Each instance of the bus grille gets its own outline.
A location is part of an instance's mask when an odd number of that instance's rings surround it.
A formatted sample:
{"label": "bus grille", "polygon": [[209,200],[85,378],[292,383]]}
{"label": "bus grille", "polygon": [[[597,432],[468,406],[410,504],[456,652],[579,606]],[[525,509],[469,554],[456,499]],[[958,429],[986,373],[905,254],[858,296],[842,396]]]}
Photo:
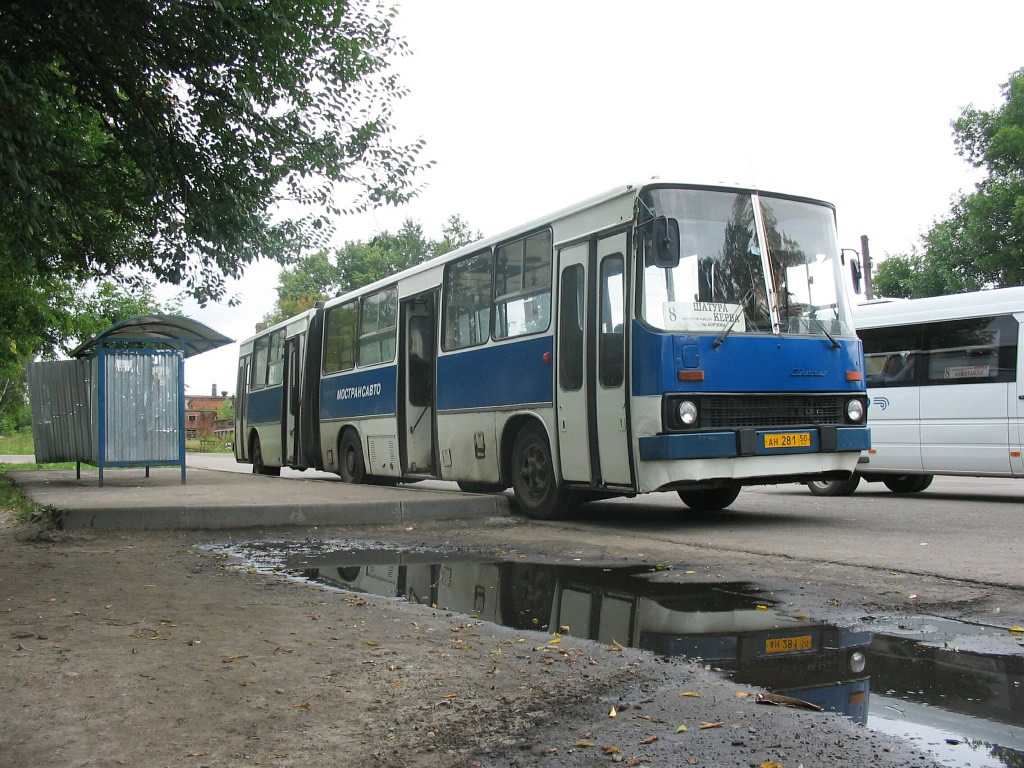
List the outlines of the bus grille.
{"label": "bus grille", "polygon": [[841,396],[743,396],[712,396],[704,400],[702,426],[706,428],[781,427],[811,425],[840,425],[844,423],[844,412],[845,398]]}

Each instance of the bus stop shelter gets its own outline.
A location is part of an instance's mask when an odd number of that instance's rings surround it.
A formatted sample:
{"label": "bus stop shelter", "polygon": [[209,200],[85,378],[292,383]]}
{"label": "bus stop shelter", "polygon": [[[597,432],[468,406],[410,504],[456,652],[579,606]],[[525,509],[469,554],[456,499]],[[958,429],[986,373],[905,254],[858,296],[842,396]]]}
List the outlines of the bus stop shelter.
{"label": "bus stop shelter", "polygon": [[83,462],[98,467],[100,487],[105,467],[145,466],[147,477],[151,466],[180,466],[182,484],[186,483],[184,410],[184,359],[228,344],[233,341],[196,320],[176,315],[142,315],[118,323],[73,350],[69,360],[34,362],[27,367],[32,416],[35,457],[38,463],[76,462],[79,479]]}

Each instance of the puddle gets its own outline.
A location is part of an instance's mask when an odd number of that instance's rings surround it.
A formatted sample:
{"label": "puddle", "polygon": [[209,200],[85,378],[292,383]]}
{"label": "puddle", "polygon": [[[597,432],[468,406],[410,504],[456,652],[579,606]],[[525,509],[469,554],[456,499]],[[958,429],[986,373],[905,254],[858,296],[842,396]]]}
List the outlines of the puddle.
{"label": "puddle", "polygon": [[964,642],[981,649],[998,636],[1004,641],[1005,630],[930,617],[915,617],[884,632],[854,630],[783,613],[753,583],[706,581],[696,571],[645,565],[609,568],[597,565],[532,562],[501,553],[491,557],[474,554],[392,549],[361,544],[355,549],[331,549],[339,543],[299,544],[273,543],[237,545],[225,550],[254,567],[335,587],[424,604],[517,629],[553,632],[588,638],[607,645],[633,646],[658,654],[699,660],[738,681],[840,713],[871,728],[908,739],[950,766],[1024,766],[1024,655],[961,651]]}

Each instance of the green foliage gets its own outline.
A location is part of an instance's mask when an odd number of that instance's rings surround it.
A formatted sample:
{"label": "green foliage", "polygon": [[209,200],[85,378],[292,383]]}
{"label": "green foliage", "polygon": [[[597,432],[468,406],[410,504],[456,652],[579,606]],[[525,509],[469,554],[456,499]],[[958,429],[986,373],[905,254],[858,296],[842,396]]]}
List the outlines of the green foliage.
{"label": "green foliage", "polygon": [[270,325],[301,313],[320,301],[385,278],[411,266],[451,251],[481,238],[481,234],[471,230],[467,222],[459,215],[451,215],[443,226],[441,239],[434,241],[426,237],[420,224],[406,218],[396,235],[385,230],[367,242],[350,240],[332,254],[323,250],[299,259],[293,266],[282,271],[279,279],[278,300],[273,312],[264,317],[264,322]]}
{"label": "green foliage", "polygon": [[0,296],[6,310],[0,318],[0,357],[21,361],[68,335],[67,313],[51,315],[48,306],[69,307],[74,285],[94,277],[147,274],[182,287],[201,302],[222,298],[227,277],[237,277],[257,258],[289,260],[309,246],[328,242],[333,222],[343,211],[405,201],[414,194],[422,141],[403,144],[392,141],[392,108],[404,94],[388,64],[407,49],[392,33],[393,12],[369,0],[217,0],[211,3],[188,0],[14,0],[0,4],[0,269],[6,278]]}
{"label": "green foliage", "polygon": [[986,169],[987,175],[974,191],[955,200],[948,215],[935,223],[922,239],[922,252],[890,257],[880,263],[873,283],[880,295],[919,297],[978,290],[984,288],[1024,285],[1024,73],[1024,68],[1012,74],[1002,89],[1006,103],[992,112],[966,107],[952,125],[958,153],[976,167]]}
{"label": "green foliage", "polygon": [[216,412],[216,418],[219,420],[234,420],[234,401],[230,398],[226,398],[218,408]]}
{"label": "green foliage", "polygon": [[[178,307],[173,303],[163,305],[155,300],[152,286],[141,280],[135,280],[131,289],[114,282],[86,283],[55,278],[36,281],[39,289],[27,289],[19,296],[12,298],[13,313],[5,320],[9,328],[16,329],[7,339],[7,348],[0,351],[0,435],[32,425],[25,378],[25,366],[37,355],[49,360],[68,352],[79,343],[98,334],[113,324],[137,315],[176,312]],[[11,283],[0,281],[0,294],[11,293]],[[0,316],[0,326],[5,322]]]}

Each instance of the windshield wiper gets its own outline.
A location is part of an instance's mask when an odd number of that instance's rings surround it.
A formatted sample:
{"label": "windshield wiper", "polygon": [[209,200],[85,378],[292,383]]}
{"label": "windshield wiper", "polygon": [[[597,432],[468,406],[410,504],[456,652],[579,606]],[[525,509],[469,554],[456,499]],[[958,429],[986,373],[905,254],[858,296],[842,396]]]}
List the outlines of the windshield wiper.
{"label": "windshield wiper", "polygon": [[741,298],[739,306],[726,327],[718,337],[712,343],[713,348],[718,348],[724,341],[731,332],[739,318],[744,312],[748,303],[753,296],[753,287]]}
{"label": "windshield wiper", "polygon": [[831,341],[832,349],[838,348],[841,346],[824,325],[814,314],[809,314],[808,317],[822,332]]}

